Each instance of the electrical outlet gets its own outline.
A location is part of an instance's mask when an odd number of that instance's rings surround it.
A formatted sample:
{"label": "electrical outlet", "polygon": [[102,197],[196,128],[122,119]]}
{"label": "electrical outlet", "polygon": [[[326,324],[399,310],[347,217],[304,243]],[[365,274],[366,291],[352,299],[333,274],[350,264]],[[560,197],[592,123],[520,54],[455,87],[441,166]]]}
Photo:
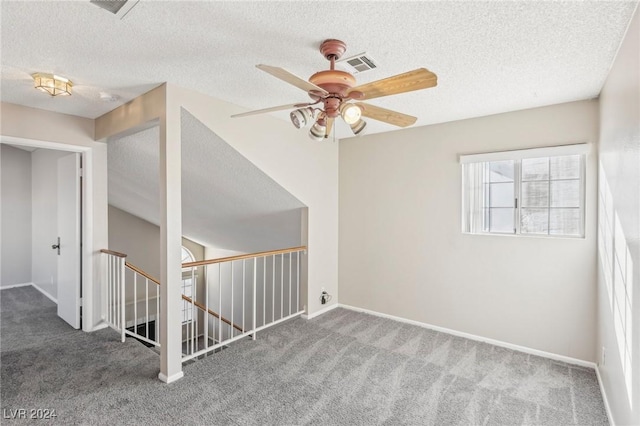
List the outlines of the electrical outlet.
{"label": "electrical outlet", "polygon": [[602,347],[601,360],[601,366],[604,366],[606,363],[606,349],[603,345]]}

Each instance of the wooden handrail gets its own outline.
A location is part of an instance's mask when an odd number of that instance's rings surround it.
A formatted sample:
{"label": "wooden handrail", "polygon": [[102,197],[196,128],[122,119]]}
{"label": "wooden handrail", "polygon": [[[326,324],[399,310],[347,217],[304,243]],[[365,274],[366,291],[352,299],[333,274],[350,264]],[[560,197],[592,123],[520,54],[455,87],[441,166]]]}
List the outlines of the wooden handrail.
{"label": "wooden handrail", "polygon": [[[238,330],[242,332],[244,331],[241,327],[215,312],[208,309],[200,303],[191,299],[183,294],[182,299],[188,302],[193,304],[201,310],[208,313],[216,318],[218,318],[229,325],[231,325]],[[160,281],[148,274],[144,271],[129,262],[125,262],[125,266],[142,276],[148,279],[160,287]]]}
{"label": "wooden handrail", "polygon": [[182,295],[182,299],[188,302],[189,303],[193,303],[193,304],[204,312],[208,312],[211,315],[222,320],[224,322],[229,325],[231,325],[236,329],[242,332],[244,332],[245,331],[241,327],[236,324],[232,324],[231,321],[221,316],[217,313],[208,309],[203,305],[199,302],[195,301],[192,301],[192,299],[184,295]]}
{"label": "wooden handrail", "polygon": [[160,285],[160,284],[159,280],[158,280],[139,268],[127,261],[126,263],[125,261],[125,266],[132,270],[140,275],[141,275],[158,285]]}
{"label": "wooden handrail", "polygon": [[298,246],[285,249],[267,251],[233,256],[222,258],[199,261],[189,262],[181,264],[183,268],[188,268],[201,266],[232,261],[239,260],[247,259],[257,257],[263,257],[273,255],[283,254],[300,251],[306,251],[308,247],[304,246]]}
{"label": "wooden handrail", "polygon": [[127,254],[122,253],[106,249],[101,249],[100,252],[118,257],[125,258],[127,257]]}

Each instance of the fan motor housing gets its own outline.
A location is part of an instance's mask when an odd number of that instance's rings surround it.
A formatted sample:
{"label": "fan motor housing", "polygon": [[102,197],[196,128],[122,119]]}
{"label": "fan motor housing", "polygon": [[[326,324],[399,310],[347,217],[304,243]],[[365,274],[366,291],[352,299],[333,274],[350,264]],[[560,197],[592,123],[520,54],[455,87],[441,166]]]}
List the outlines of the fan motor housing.
{"label": "fan motor housing", "polygon": [[346,72],[338,70],[325,70],[313,74],[309,79],[310,82],[322,88],[332,94],[336,94],[344,97],[349,89],[355,86],[356,82],[355,78],[350,74]]}

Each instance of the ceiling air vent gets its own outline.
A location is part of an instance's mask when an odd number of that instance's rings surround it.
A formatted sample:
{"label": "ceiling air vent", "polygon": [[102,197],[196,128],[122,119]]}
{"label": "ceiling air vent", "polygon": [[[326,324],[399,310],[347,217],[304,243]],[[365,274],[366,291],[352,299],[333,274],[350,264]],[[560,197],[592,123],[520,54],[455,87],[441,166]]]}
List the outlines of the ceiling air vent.
{"label": "ceiling air vent", "polygon": [[116,15],[125,4],[126,4],[128,0],[90,0],[90,4],[91,3]]}
{"label": "ceiling air vent", "polygon": [[336,65],[353,74],[357,74],[363,72],[375,69],[377,66],[371,56],[366,53],[362,53],[357,55],[337,61]]}

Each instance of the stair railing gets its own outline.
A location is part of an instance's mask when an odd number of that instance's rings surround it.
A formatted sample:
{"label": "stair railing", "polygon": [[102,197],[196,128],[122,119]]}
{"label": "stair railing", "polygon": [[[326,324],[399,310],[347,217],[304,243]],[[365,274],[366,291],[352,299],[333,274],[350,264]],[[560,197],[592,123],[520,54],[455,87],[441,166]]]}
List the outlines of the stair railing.
{"label": "stair railing", "polygon": [[102,256],[104,260],[103,269],[105,272],[106,284],[105,289],[106,293],[103,298],[104,302],[103,309],[103,320],[112,328],[120,333],[122,342],[125,342],[125,306],[123,302],[125,297],[125,266],[127,254],[104,249],[100,251],[106,256]]}
{"label": "stair railing", "polygon": [[[306,253],[306,246],[283,249],[186,263],[182,265],[184,271],[190,271],[193,286],[192,297],[182,294],[182,300],[192,309],[190,318],[183,322],[183,362],[207,354],[245,337],[250,336],[255,340],[257,332],[304,313],[300,306],[300,278],[302,255]],[[106,284],[102,319],[112,328],[120,333],[123,343],[127,335],[159,348],[160,281],[126,260],[126,254],[103,249]],[[196,278],[198,267],[205,279],[204,291],[198,291]]]}
{"label": "stair railing", "polygon": [[106,293],[104,298],[103,319],[109,326],[120,333],[123,343],[127,335],[159,348],[159,323],[160,301],[159,281],[141,269],[125,260],[128,255],[104,249],[100,251],[104,258],[106,273]]}
{"label": "stair railing", "polygon": [[[207,313],[211,307],[224,316],[209,315],[198,334],[191,336],[192,342],[183,355],[183,362],[206,354],[240,339],[250,336],[255,340],[257,332],[302,314],[300,303],[300,288],[302,257],[306,252],[306,246],[289,248],[186,263],[182,265],[183,269],[191,268],[193,275],[198,267],[205,278],[204,291],[193,295],[205,301],[199,305]],[[197,306],[194,299],[192,305]],[[224,322],[225,317],[230,320]]]}

